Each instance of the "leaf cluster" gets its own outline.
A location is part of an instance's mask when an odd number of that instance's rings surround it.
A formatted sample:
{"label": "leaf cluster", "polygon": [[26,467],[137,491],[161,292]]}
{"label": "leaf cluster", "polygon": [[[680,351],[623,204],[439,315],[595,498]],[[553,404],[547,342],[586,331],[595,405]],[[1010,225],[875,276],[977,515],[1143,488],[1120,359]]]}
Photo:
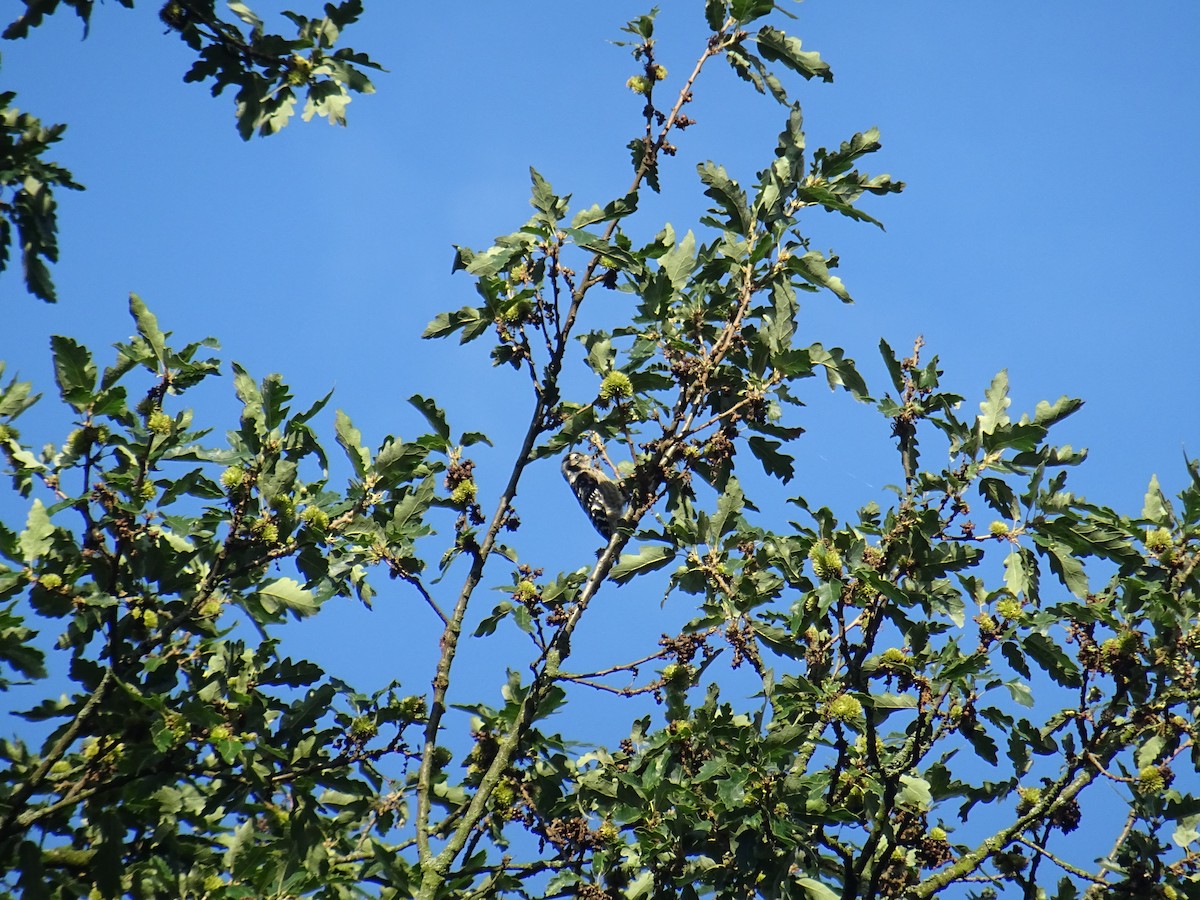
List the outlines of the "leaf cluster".
{"label": "leaf cluster", "polygon": [[47,264],[58,260],[56,187],[74,190],[81,190],[69,171],[43,157],[51,145],[59,141],[65,129],[64,125],[45,126],[33,115],[22,112],[13,106],[16,95],[11,92],[0,93],[0,273],[8,267],[12,246],[18,246],[25,285],[31,294],[47,302],[54,302],[57,298]]}

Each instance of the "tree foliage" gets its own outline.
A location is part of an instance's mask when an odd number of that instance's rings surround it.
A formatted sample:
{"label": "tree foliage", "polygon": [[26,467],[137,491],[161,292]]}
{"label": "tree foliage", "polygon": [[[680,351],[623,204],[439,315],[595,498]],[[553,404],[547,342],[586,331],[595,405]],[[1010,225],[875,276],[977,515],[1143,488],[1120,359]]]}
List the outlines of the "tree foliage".
{"label": "tree foliage", "polygon": [[[221,442],[184,395],[221,370],[212,339],[180,345],[137,296],[129,302],[136,333],[101,371],[90,349],[70,336],[51,339],[59,397],[77,421],[67,438],[36,453],[13,424],[35,401],[32,386],[12,379],[0,388],[0,444],[26,518],[0,530],[0,656],[10,679],[46,685],[45,700],[20,713],[28,731],[0,742],[0,884],[20,896],[381,897],[555,896],[840,898],[871,897],[1200,897],[1196,744],[1200,463],[1186,461],[1190,483],[1173,503],[1153,479],[1137,516],[1076,497],[1067,477],[1086,455],[1051,436],[1081,402],[1065,397],[1015,417],[1004,372],[971,401],[942,387],[942,370],[917,339],[908,356],[879,345],[891,384],[873,392],[843,349],[797,340],[801,294],[851,300],[833,254],[815,250],[807,231],[816,208],[878,225],[859,201],[904,187],[861,168],[881,147],[874,129],[812,152],[779,71],[829,81],[830,67],[775,24],[773,2],[707,0],[708,35],[690,75],[672,80],[656,58],[653,13],[626,25],[636,69],[627,86],[645,100],[629,185],[582,209],[533,171],[530,219],[485,249],[457,248],[455,268],[474,281],[477,303],[436,315],[423,336],[476,344],[529,391],[529,413],[509,470],[483,483],[468,452],[484,435],[454,430],[434,398],[411,397],[428,430],[368,447],[346,412],[335,412],[331,430],[346,462],[330,462],[320,426],[329,395],[299,409],[282,379],[231,366],[240,417]],[[707,65],[717,59],[784,107],[781,135],[753,179],[740,179],[713,161],[697,166],[709,209],[691,229],[631,227],[644,191],[661,189],[661,157],[673,154]],[[435,667],[368,695],[325,674],[318,661],[290,658],[276,633],[283,620],[316,616],[336,596],[370,603],[385,572],[428,609],[441,630]],[[547,575],[522,531],[515,500],[525,474],[581,444],[611,464],[629,499],[620,528],[586,566]],[[850,402],[869,404],[896,439],[895,488],[840,516],[797,473],[788,445],[802,437],[802,400],[818,375]],[[633,635],[640,651],[582,672],[571,664],[579,626],[599,591],[661,595],[695,609],[677,635]],[[587,751],[551,728],[595,690],[629,697],[631,730]],[[449,714],[455,680],[501,628],[528,642],[493,699],[453,697],[470,726]],[[722,692],[727,667],[752,673],[757,692],[749,701]],[[564,370],[579,344],[596,391],[584,397]],[[594,327],[599,299],[623,310],[618,327]],[[60,696],[49,669],[65,672],[72,689]],[[28,22],[57,5],[29,3]]]}
{"label": "tree foliage", "polygon": [[[303,92],[302,119],[322,116],[332,124],[346,125],[346,109],[353,93],[371,93],[375,90],[365,70],[381,68],[366,55],[347,47],[335,48],[343,31],[364,13],[361,0],[326,3],[320,18],[282,11],[295,30],[294,38],[266,31],[264,23],[244,2],[228,2],[228,10],[218,10],[216,0],[167,0],[158,13],[167,31],[176,33],[198,58],[184,76],[187,82],[211,82],[213,96],[235,87],[237,129],[243,139],[276,133],[288,123]],[[14,93],[0,93],[0,273],[7,267],[10,241],[20,248],[25,281],[31,294],[51,303],[57,298],[46,263],[58,260],[55,187],[81,189],[65,168],[39,159],[49,145],[61,139],[65,125],[43,127],[37,118],[13,108]],[[25,11],[0,33],[7,40],[24,39],[62,4],[73,10],[83,22],[86,35],[94,8],[93,0],[24,0]],[[119,0],[123,7],[133,8],[134,0]]]}

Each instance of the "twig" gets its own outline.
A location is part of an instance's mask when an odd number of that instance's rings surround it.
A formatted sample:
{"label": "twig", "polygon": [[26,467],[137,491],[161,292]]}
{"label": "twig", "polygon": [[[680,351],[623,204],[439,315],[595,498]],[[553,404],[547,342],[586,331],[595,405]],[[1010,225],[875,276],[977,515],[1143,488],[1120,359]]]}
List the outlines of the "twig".
{"label": "twig", "polygon": [[1073,875],[1096,884],[1104,884],[1104,879],[1089,873],[1063,860],[1044,848],[1022,836],[1017,836],[1014,841],[1031,849]]}

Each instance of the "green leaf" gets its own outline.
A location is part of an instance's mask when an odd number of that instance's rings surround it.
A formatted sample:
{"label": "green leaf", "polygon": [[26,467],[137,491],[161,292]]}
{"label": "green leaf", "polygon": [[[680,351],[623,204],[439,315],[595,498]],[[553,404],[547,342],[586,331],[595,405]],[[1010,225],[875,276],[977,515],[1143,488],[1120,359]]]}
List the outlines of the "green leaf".
{"label": "green leaf", "polygon": [[410,479],[428,456],[428,450],[420,444],[409,443],[389,438],[385,442],[376,455],[373,465],[373,470],[379,477],[378,487],[386,489],[390,489]]}
{"label": "green leaf", "polygon": [[735,181],[729,177],[725,169],[709,160],[696,166],[701,180],[707,187],[705,195],[717,201],[720,208],[714,212],[724,212],[727,218],[724,222],[708,220],[718,228],[726,228],[743,237],[749,234],[751,217],[745,193]]}
{"label": "green leaf", "polygon": [[[258,596],[275,602],[300,617],[305,617],[317,612],[318,607],[312,592],[303,588],[298,582],[290,578],[279,578],[261,587],[258,592]],[[269,609],[270,604],[263,604]]]}
{"label": "green leaf", "polygon": [[1027,592],[1029,588],[1029,579],[1022,552],[1019,548],[1013,547],[1005,560],[1005,587],[1015,596],[1019,596]]}
{"label": "green leaf", "polygon": [[1012,641],[1005,641],[1001,646],[1001,651],[1009,665],[1027,681],[1031,678],[1031,671],[1018,645]]}
{"label": "green leaf", "polygon": [[852,359],[845,358],[842,348],[825,349],[820,343],[815,343],[807,349],[813,365],[824,366],[828,383],[831,389],[842,387],[853,395],[856,399],[865,401],[869,399],[867,387],[862,377],[858,372]]}
{"label": "green leaf", "polygon": [[1033,423],[1047,428],[1071,415],[1085,405],[1082,399],[1071,398],[1063,395],[1052,405],[1044,401],[1039,401],[1036,407]]}
{"label": "green leaf", "polygon": [[707,23],[711,31],[716,32],[721,29],[728,14],[728,3],[724,0],[706,0],[705,5],[705,15]]}
{"label": "green leaf", "polygon": [[1004,685],[1009,691],[1014,701],[1025,707],[1032,707],[1034,704],[1034,698],[1030,687],[1027,683],[1017,680],[1005,681]]}
{"label": "green leaf", "polygon": [[898,393],[902,393],[904,389],[904,375],[899,361],[891,347],[885,339],[881,339],[878,347],[894,387]]}
{"label": "green leaf", "polygon": [[1010,419],[1006,411],[1011,403],[1008,393],[1009,384],[1006,370],[1002,370],[994,378],[985,394],[985,401],[980,404],[981,414],[978,419],[979,428],[982,434],[992,434],[998,427],[1010,424]]}
{"label": "green leaf", "polygon": [[825,178],[835,182],[841,176],[851,171],[856,160],[881,148],[879,128],[871,128],[864,132],[857,133],[848,141],[842,142],[836,151],[831,152],[822,147],[814,153],[814,160],[821,175]]}
{"label": "green leaf", "polygon": [[361,432],[354,428],[348,416],[343,411],[337,410],[335,417],[335,429],[337,441],[345,452],[359,478],[363,477],[370,462],[369,452],[362,444]]}
{"label": "green leaf", "polygon": [[233,362],[235,392],[243,404],[241,419],[243,426],[251,426],[251,433],[260,437],[265,436],[267,429],[263,398],[258,386],[245,369]]}
{"label": "green leaf", "polygon": [[415,393],[409,399],[409,403],[422,413],[431,426],[438,437],[442,439],[447,447],[449,446],[450,429],[447,423],[444,411],[437,406],[435,401]]}
{"label": "green leaf", "polygon": [[410,537],[428,533],[429,529],[422,522],[422,518],[429,508],[435,495],[435,478],[431,476],[425,479],[396,505],[388,530],[389,537]]}
{"label": "green leaf", "polygon": [[739,23],[745,24],[769,14],[775,7],[774,0],[731,0],[730,7],[730,12]]}
{"label": "green leaf", "polygon": [[427,339],[443,337],[461,329],[463,333],[459,342],[465,344],[482,334],[492,324],[492,319],[484,315],[484,310],[467,305],[455,312],[439,313],[427,326],[421,337]]}
{"label": "green leaf", "polygon": [[985,477],[979,480],[978,489],[980,494],[991,508],[1006,518],[1015,520],[1019,514],[1020,510],[1015,493],[1009,484],[998,478],[992,477]]}
{"label": "green leaf", "polygon": [[1173,511],[1170,503],[1162,492],[1156,475],[1152,475],[1144,500],[1142,516],[1157,525],[1169,525],[1173,516]]}
{"label": "green leaf", "polygon": [[817,76],[827,83],[833,81],[833,74],[828,64],[823,61],[817,52],[801,50],[801,40],[770,26],[762,26],[755,38],[763,59],[781,62],[788,68],[800,74],[807,80]]}
{"label": "green leaf", "polygon": [[922,809],[928,809],[932,804],[932,798],[929,782],[916,776],[901,774],[899,780],[903,786],[896,796],[896,802],[903,805],[916,806]]}
{"label": "green leaf", "polygon": [[165,343],[164,333],[159,329],[156,317],[152,314],[138,295],[131,293],[129,303],[130,311],[135,320],[138,332],[152,350],[160,365],[164,361]]}
{"label": "green leaf", "polygon": [[977,756],[994,766],[998,764],[998,747],[996,743],[981,727],[962,729],[962,734],[972,746]]}
{"label": "green leaf", "polygon": [[721,537],[729,530],[733,528],[734,521],[745,505],[745,499],[744,494],[736,478],[730,477],[725,490],[718,498],[716,513],[712,517],[710,521],[710,527],[704,537],[707,543],[712,546],[719,545]]}
{"label": "green leaf", "polygon": [[[1058,539],[1040,534],[1034,534],[1033,538],[1036,545],[1048,561],[1052,570],[1073,595],[1080,599],[1086,599],[1089,591],[1089,582],[1082,563],[1074,554],[1071,547]],[[1046,528],[1047,523],[1042,523],[1042,528]],[[1085,544],[1082,552],[1087,553]]]}
{"label": "green leaf", "polygon": [[1080,682],[1080,674],[1076,665],[1057,644],[1045,635],[1038,633],[1031,633],[1023,638],[1022,645],[1029,656],[1055,681],[1065,687],[1077,687]]}
{"label": "green leaf", "polygon": [[612,371],[615,353],[610,334],[605,331],[590,331],[578,337],[579,341],[583,344],[587,351],[586,362],[589,368],[598,375],[603,377]]}
{"label": "green leaf", "polygon": [[758,436],[751,436],[747,442],[749,449],[761,463],[766,473],[778,478],[785,484],[795,476],[794,458],[786,454],[778,453],[779,448],[783,445],[780,441],[769,440]]}
{"label": "green leaf", "polygon": [[536,209],[545,214],[544,218],[552,227],[557,225],[558,221],[566,211],[567,205],[565,200],[555,195],[549,183],[534,169],[530,166],[530,173],[532,184],[532,190],[531,203]]}
{"label": "green leaf", "polygon": [[666,273],[673,289],[677,292],[681,291],[687,284],[696,265],[695,237],[690,229],[682,239],[676,242],[662,257],[660,261],[662,268]]}
{"label": "green leaf", "polygon": [[56,335],[50,338],[55,370],[55,377],[63,400],[80,412],[86,409],[91,402],[96,384],[97,370],[88,349],[70,338]]}
{"label": "green leaf", "polygon": [[841,895],[815,879],[807,877],[795,878],[794,883],[804,889],[809,900],[839,900]]}
{"label": "green leaf", "polygon": [[[22,618],[15,613],[16,603],[0,610],[0,661],[16,672],[32,679],[46,678],[47,672],[44,664],[45,654],[32,643],[37,633],[24,626]],[[8,681],[0,676],[0,690],[7,689]]]}
{"label": "green leaf", "polygon": [[47,512],[40,499],[35,499],[30,507],[25,530],[19,535],[18,544],[22,561],[31,565],[49,550],[54,529]]}
{"label": "green leaf", "polygon": [[580,229],[596,223],[615,220],[629,215],[637,210],[638,196],[636,192],[631,192],[623,197],[609,202],[603,209],[597,204],[593,204],[589,209],[578,212],[573,218],[571,224],[572,229]]}
{"label": "green leaf", "polygon": [[1135,765],[1140,769],[1154,764],[1158,761],[1167,745],[1167,738],[1162,735],[1152,735],[1142,746],[1137,749],[1135,756]]}
{"label": "green leaf", "polygon": [[916,696],[907,694],[896,694],[886,693],[872,695],[870,699],[870,705],[873,709],[882,710],[915,709],[918,705],[918,700]]}
{"label": "green leaf", "polygon": [[612,568],[609,576],[611,580],[619,584],[627,583],[635,577],[665,567],[674,559],[676,552],[673,548],[659,545],[644,545],[635,553],[622,555],[617,563]]}

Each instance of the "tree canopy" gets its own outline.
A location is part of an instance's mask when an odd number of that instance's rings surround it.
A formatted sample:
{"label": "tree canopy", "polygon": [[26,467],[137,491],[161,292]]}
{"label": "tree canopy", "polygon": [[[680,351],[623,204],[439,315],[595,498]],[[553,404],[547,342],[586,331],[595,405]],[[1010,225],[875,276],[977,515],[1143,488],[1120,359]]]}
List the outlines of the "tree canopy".
{"label": "tree canopy", "polygon": [[[15,711],[15,729],[0,742],[0,884],[10,896],[387,897],[583,896],[600,897],[1200,897],[1196,728],[1200,463],[1185,457],[1185,488],[1171,500],[1153,477],[1133,515],[1078,495],[1069,479],[1087,455],[1057,438],[1082,401],[1064,396],[1016,413],[1006,371],[978,391],[953,391],[924,341],[878,347],[887,381],[871,386],[850,354],[803,326],[800,302],[850,303],[836,252],[821,249],[822,211],[871,227],[905,184],[876,170],[882,135],[866,128],[829,147],[809,147],[797,87],[833,80],[831,66],[793,34],[784,8],[758,0],[695,3],[707,27],[686,68],[663,65],[654,10],[629,20],[621,34],[640,111],[636,136],[613,142],[630,170],[609,195],[578,201],[531,168],[531,215],[485,247],[456,246],[452,269],[475,290],[471,303],[436,313],[420,338],[469,345],[525,398],[522,419],[491,435],[446,413],[447,400],[397,386],[423,428],[370,442],[355,424],[354,398],[295,398],[283,377],[222,360],[214,337],[183,335],[135,293],[129,301],[133,335],[103,354],[72,335],[51,337],[55,389],[73,427],[45,444],[22,433],[40,387],[8,374],[0,384],[0,445],[19,515],[0,527],[0,690],[39,700]],[[333,46],[362,4],[326,5],[322,19],[287,13],[297,37],[273,36],[245,5],[172,0],[159,15],[198,57],[186,78],[237,89],[236,126],[244,138],[277,132],[305,92],[306,113],[340,121],[348,92],[370,92],[368,56]],[[654,211],[712,69],[722,66],[779,107],[779,133],[751,175],[705,160],[695,168],[706,209],[690,223],[656,221]],[[340,598],[371,606],[386,591],[433,624],[436,648],[399,634],[386,687],[364,691],[289,649],[287,622],[325,616]],[[869,412],[896,449],[889,489],[871,491],[846,515],[795,468],[808,402],[825,392]],[[79,186],[44,154],[62,134],[15,110],[6,114],[4,243],[20,246],[30,294],[53,300],[54,189]],[[564,485],[552,500],[525,487],[575,449],[621,490],[613,533],[559,571],[524,523],[533,516],[581,516]],[[605,598],[623,592],[688,608],[684,624],[659,636],[630,623],[628,644],[595,647],[585,625]],[[574,737],[596,695],[623,701],[626,725],[600,745]],[[222,371],[232,374],[236,421],[194,401]],[[29,0],[4,37],[30,39],[58,0]],[[505,671],[500,682],[476,691],[471,670],[491,654]],[[87,25],[93,4],[68,1]]]}

